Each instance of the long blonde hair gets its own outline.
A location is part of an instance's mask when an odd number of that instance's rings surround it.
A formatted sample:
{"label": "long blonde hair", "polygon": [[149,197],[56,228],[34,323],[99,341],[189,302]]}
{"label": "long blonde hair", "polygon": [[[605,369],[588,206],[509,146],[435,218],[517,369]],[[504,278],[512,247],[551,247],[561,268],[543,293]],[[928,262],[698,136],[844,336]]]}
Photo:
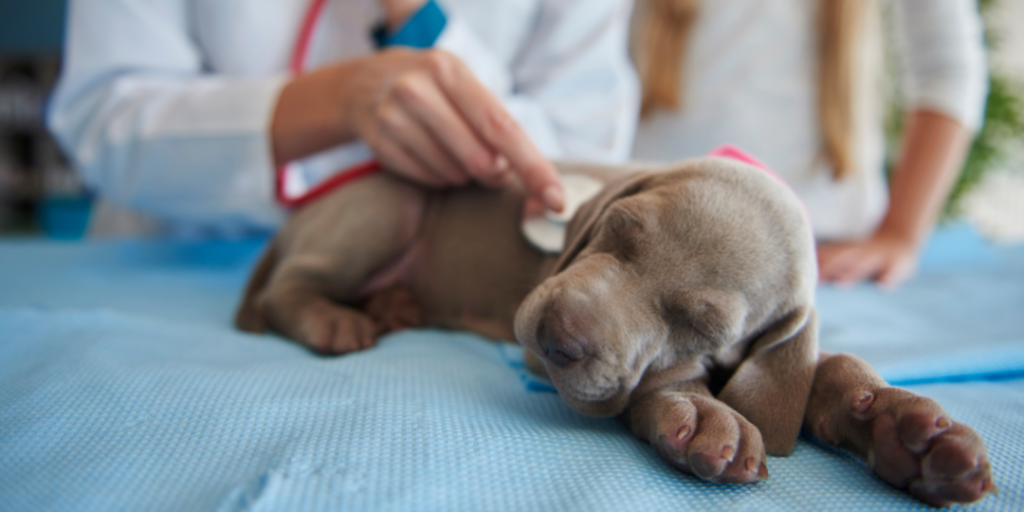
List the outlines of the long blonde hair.
{"label": "long blonde hair", "polygon": [[[817,58],[818,119],[823,140],[822,156],[833,166],[835,179],[842,179],[855,171],[854,131],[854,84],[858,46],[861,42],[862,30],[871,2],[867,0],[820,0],[816,18]],[[659,108],[680,109],[683,89],[684,58],[693,26],[699,14],[699,0],[647,0],[646,10],[637,56],[637,65],[642,84],[642,116],[647,116]]]}

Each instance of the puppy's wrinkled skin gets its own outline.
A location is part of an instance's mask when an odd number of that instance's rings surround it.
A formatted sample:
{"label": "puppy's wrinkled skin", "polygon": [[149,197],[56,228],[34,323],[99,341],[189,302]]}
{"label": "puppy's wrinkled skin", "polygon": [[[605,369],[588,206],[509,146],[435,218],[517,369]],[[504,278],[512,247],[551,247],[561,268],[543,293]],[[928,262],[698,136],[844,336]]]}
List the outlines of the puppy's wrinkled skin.
{"label": "puppy's wrinkled skin", "polygon": [[817,321],[813,305],[817,271],[811,230],[797,199],[785,186],[759,169],[730,160],[709,157],[662,168],[624,169],[561,165],[562,173],[584,173],[606,182],[604,190],[580,209],[568,225],[565,252],[558,258],[544,256],[527,245],[520,232],[524,195],[520,189],[429,192],[385,174],[365,178],[297,212],[271,245],[254,274],[235,321],[241,329],[258,332],[271,328],[323,354],[341,354],[370,347],[385,332],[423,325],[470,330],[495,339],[518,340],[527,350],[527,366],[548,375],[568,405],[585,415],[619,417],[638,438],[650,442],[669,463],[683,471],[714,482],[747,483],[768,477],[765,454],[788,455],[803,425],[822,440],[866,459],[882,479],[932,504],[975,501],[994,488],[983,444],[974,431],[949,419],[934,402],[888,386],[864,363],[849,356],[820,356],[817,347]]}

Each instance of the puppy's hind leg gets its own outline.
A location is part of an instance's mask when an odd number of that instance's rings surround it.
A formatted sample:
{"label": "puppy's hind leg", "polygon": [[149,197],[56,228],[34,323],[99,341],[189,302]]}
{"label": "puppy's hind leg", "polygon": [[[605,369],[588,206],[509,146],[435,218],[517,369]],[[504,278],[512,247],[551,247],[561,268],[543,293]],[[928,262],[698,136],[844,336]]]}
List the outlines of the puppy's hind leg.
{"label": "puppy's hind leg", "polygon": [[952,420],[935,401],[889,385],[862,359],[846,354],[831,355],[823,354],[816,370],[813,386],[805,417],[804,428],[826,444],[839,447],[867,461],[872,470],[886,482],[898,488],[906,489],[917,498],[934,506],[947,506],[956,502],[967,503],[976,501],[995,489],[985,447],[980,437],[968,426]]}
{"label": "puppy's hind leg", "polygon": [[335,302],[330,299],[326,284],[331,282],[333,276],[307,261],[285,262],[278,277],[264,295],[264,305],[268,322],[274,330],[322,354],[343,354],[368,348],[374,345],[377,335],[377,328],[369,316],[358,310]]}
{"label": "puppy's hind leg", "polygon": [[259,300],[262,312],[271,328],[321,353],[342,354],[371,347],[382,330],[369,315],[350,306],[367,298],[359,294],[375,293],[364,288],[371,282],[379,288],[402,285],[402,271],[389,272],[415,244],[423,217],[426,197],[422,191],[389,175],[383,174],[365,178],[322,199],[297,212],[278,238],[279,262]]}

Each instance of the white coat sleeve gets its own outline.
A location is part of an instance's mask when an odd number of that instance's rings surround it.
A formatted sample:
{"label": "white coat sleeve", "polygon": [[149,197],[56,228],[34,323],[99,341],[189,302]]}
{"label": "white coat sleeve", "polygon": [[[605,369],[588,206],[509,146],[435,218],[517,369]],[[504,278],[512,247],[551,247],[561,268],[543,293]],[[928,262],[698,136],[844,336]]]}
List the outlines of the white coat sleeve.
{"label": "white coat sleeve", "polygon": [[264,228],[279,224],[283,214],[273,201],[273,169],[268,127],[285,76],[247,79],[204,74],[202,56],[190,36],[186,0],[74,0],[70,1],[64,68],[48,112],[48,126],[81,172],[87,185],[111,202],[167,220],[192,224]]}
{"label": "white coat sleeve", "polygon": [[908,108],[928,108],[949,116],[964,125],[968,130],[975,131],[982,125],[988,88],[986,58],[983,36],[983,27],[976,0],[897,0],[894,6],[895,24],[904,67],[904,93]]}
{"label": "white coat sleeve", "polygon": [[481,82],[500,97],[503,103],[546,157],[612,163],[627,160],[631,149],[639,110],[639,86],[627,52],[627,34],[631,2],[627,0],[545,0],[540,3],[535,22],[513,62],[504,63],[490,51],[466,21],[456,15],[451,15],[435,46],[459,56],[470,68]]}

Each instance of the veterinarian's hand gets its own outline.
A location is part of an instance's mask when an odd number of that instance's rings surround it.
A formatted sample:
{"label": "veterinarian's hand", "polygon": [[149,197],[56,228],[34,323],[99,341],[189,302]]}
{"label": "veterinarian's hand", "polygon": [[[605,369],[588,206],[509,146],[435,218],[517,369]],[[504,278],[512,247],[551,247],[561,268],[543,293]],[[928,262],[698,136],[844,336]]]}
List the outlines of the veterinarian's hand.
{"label": "veterinarian's hand", "polygon": [[518,176],[530,196],[539,199],[549,208],[560,212],[564,206],[564,193],[554,166],[542,156],[525,132],[490,92],[478,82],[466,65],[453,55],[439,50],[416,51],[402,48],[392,48],[361,58],[325,67],[298,77],[284,87],[279,98],[271,128],[275,164],[280,165],[359,138],[368,145],[385,168],[424,185],[439,188],[464,185],[474,180],[488,186],[504,186]]}
{"label": "veterinarian's hand", "polygon": [[916,269],[919,247],[903,238],[880,231],[865,241],[822,244],[817,247],[820,280],[824,282],[830,282],[841,285],[851,285],[869,279],[876,281],[882,288],[894,289],[912,276]]}
{"label": "veterinarian's hand", "polygon": [[555,170],[534,146],[526,134],[495,97],[476,80],[472,73],[457,57],[442,51],[413,51],[402,49],[389,49],[363,61],[363,70],[344,86],[349,89],[347,106],[352,121],[361,139],[369,145],[385,166],[405,176],[428,185],[439,187],[464,185],[472,180],[491,186],[506,185],[516,172],[533,196],[540,198],[550,207],[560,211],[564,197]]}

